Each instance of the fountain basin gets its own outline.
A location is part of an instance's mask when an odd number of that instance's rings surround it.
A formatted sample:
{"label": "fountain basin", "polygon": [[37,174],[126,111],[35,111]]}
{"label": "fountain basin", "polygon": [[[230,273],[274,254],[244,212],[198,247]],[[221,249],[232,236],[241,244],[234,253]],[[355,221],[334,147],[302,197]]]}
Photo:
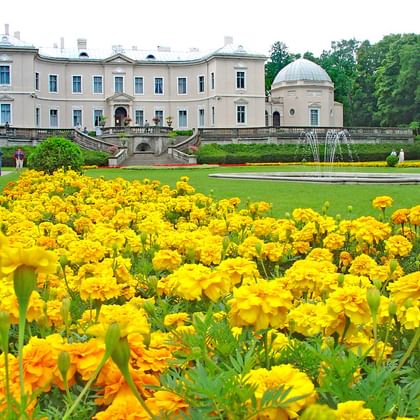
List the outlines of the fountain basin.
{"label": "fountain basin", "polygon": [[400,173],[396,174],[386,173],[373,173],[351,172],[257,172],[253,173],[221,173],[209,174],[210,177],[220,178],[239,179],[268,180],[272,180],[288,182],[323,183],[361,184],[420,184],[420,174],[406,174]]}

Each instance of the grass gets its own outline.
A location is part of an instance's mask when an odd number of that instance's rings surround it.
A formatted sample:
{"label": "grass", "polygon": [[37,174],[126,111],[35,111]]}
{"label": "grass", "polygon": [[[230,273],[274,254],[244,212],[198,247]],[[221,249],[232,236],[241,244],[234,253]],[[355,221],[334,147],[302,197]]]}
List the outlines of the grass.
{"label": "grass", "polygon": [[[420,186],[416,185],[376,184],[378,185],[316,184],[290,182],[251,180],[236,180],[211,178],[207,175],[212,173],[231,172],[308,171],[316,169],[308,167],[238,167],[199,168],[193,167],[162,168],[148,167],[133,169],[90,169],[85,171],[85,175],[109,179],[120,177],[129,180],[141,180],[148,178],[175,187],[176,181],[183,176],[189,176],[191,185],[195,187],[197,192],[212,196],[216,199],[239,197],[243,205],[249,200],[254,201],[266,201],[272,204],[272,216],[283,217],[286,212],[291,212],[294,208],[309,207],[321,213],[325,202],[330,202],[328,214],[332,216],[340,215],[344,218],[351,218],[366,215],[378,216],[378,211],[371,206],[372,198],[383,195],[389,195],[394,199],[394,203],[389,213],[399,208],[410,207],[420,204]],[[337,168],[337,171],[372,172],[391,172],[420,173],[419,168]],[[16,173],[0,177],[0,190],[9,182],[17,179]],[[347,209],[352,206],[352,213]]]}

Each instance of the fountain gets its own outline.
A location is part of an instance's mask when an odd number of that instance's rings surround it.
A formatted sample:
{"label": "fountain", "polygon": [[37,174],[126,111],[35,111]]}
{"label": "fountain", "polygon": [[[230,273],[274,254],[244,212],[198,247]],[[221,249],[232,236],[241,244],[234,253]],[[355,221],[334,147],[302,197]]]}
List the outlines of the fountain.
{"label": "fountain", "polygon": [[332,165],[338,156],[340,161],[354,161],[352,152],[350,135],[348,131],[344,129],[338,130],[330,129],[326,132],[323,163],[328,165],[326,171],[321,167],[320,152],[320,144],[315,130],[311,129],[302,131],[299,137],[298,149],[304,147],[310,154],[310,160],[318,164],[315,172],[272,172],[208,174],[212,177],[242,179],[271,180],[320,183],[347,183],[356,184],[360,183],[409,184],[420,184],[420,174],[384,173],[339,172],[332,172]]}

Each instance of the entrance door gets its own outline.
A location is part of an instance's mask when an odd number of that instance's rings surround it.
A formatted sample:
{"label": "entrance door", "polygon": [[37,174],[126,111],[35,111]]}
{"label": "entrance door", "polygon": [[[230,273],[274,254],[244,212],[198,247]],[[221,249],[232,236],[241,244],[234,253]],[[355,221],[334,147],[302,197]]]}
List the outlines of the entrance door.
{"label": "entrance door", "polygon": [[123,107],[118,107],[115,111],[114,117],[115,121],[115,126],[118,127],[122,126],[124,125],[124,121],[127,116],[127,110]]}
{"label": "entrance door", "polygon": [[280,127],[280,113],[277,111],[276,110],[273,114],[273,126],[276,127]]}

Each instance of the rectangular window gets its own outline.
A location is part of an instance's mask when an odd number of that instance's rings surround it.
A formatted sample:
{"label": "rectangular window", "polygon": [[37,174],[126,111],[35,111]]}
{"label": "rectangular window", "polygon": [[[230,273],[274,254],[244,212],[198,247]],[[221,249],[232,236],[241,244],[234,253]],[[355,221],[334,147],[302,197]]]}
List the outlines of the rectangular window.
{"label": "rectangular window", "polygon": [[154,93],[157,94],[163,94],[163,78],[159,77],[156,77],[154,80]]}
{"label": "rectangular window", "polygon": [[8,65],[1,65],[0,68],[0,85],[10,85],[10,66]]}
{"label": "rectangular window", "polygon": [[39,72],[36,72],[35,75],[35,90],[39,91],[40,87],[40,76]]}
{"label": "rectangular window", "polygon": [[245,89],[245,71],[236,71],[236,89]]}
{"label": "rectangular window", "polygon": [[100,125],[101,118],[103,115],[103,110],[101,109],[95,109],[94,112],[94,127],[99,127]]}
{"label": "rectangular window", "polygon": [[215,108],[213,105],[211,108],[211,125],[214,126],[215,124]]}
{"label": "rectangular window", "polygon": [[135,110],[135,125],[139,126],[143,126],[144,124],[144,111],[142,110]]}
{"label": "rectangular window", "polygon": [[198,79],[198,91],[199,93],[203,93],[205,90],[205,80],[204,76],[199,76]]}
{"label": "rectangular window", "polygon": [[214,90],[215,88],[215,75],[213,71],[211,74],[211,89]]}
{"label": "rectangular window", "polygon": [[240,124],[244,124],[246,121],[246,109],[245,105],[237,105],[237,113],[236,111],[237,117],[237,123]]}
{"label": "rectangular window", "polygon": [[40,109],[38,106],[35,110],[35,125],[36,127],[40,127]]}
{"label": "rectangular window", "polygon": [[157,125],[162,126],[163,118],[163,110],[155,110],[155,118],[159,119],[159,121]]}
{"label": "rectangular window", "polygon": [[178,78],[178,94],[187,94],[187,80],[185,77],[182,77]]}
{"label": "rectangular window", "polygon": [[78,109],[74,109],[73,112],[73,126],[76,127],[81,127],[82,125],[82,110]]}
{"label": "rectangular window", "polygon": [[72,76],[72,92],[75,93],[82,93],[82,76],[78,75],[76,76]]}
{"label": "rectangular window", "polygon": [[144,94],[144,82],[143,77],[136,77],[134,78],[135,94]]}
{"label": "rectangular window", "polygon": [[50,123],[50,127],[55,128],[59,127],[58,126],[58,110],[56,109],[50,109],[49,114]]}
{"label": "rectangular window", "polygon": [[188,126],[187,119],[187,110],[179,110],[178,115],[178,127],[181,128],[185,128]]}
{"label": "rectangular window", "polygon": [[102,94],[103,92],[103,77],[101,76],[93,76],[93,93],[96,94]]}
{"label": "rectangular window", "polygon": [[4,104],[0,104],[0,122],[3,126],[6,123],[11,123],[11,104],[6,104],[2,103]]}
{"label": "rectangular window", "polygon": [[199,109],[199,119],[198,123],[199,127],[204,127],[205,123],[205,110],[203,109]]}
{"label": "rectangular window", "polygon": [[124,90],[124,78],[121,76],[115,76],[114,81],[114,92],[117,93],[122,93]]}
{"label": "rectangular window", "polygon": [[56,75],[49,75],[49,92],[58,92],[58,76]]}
{"label": "rectangular window", "polygon": [[310,109],[310,126],[319,126],[319,109]]}

